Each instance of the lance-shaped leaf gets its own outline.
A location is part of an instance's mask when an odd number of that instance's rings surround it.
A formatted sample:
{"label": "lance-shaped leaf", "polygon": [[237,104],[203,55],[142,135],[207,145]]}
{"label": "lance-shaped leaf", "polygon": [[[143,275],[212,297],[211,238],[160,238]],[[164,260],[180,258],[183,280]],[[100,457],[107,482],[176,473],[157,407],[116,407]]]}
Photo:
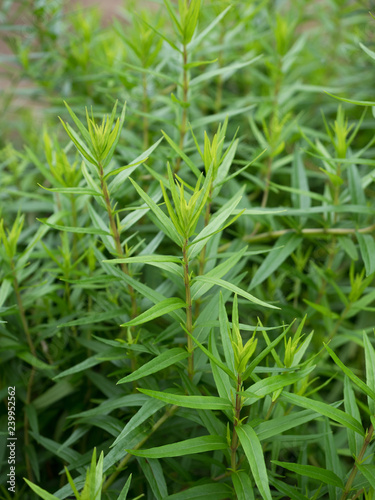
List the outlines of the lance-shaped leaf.
{"label": "lance-shaped leaf", "polygon": [[254,500],[254,494],[252,485],[250,477],[244,470],[240,470],[238,471],[232,472],[232,480],[235,491],[237,496],[237,500]]}
{"label": "lance-shaped leaf", "polygon": [[362,436],[365,434],[364,430],[360,422],[351,416],[340,410],[332,406],[322,402],[313,400],[309,398],[289,393],[284,393],[281,397],[282,400],[301,407],[315,411],[341,424],[346,428],[350,428]]}
{"label": "lance-shaped leaf", "polygon": [[302,241],[302,237],[300,237],[295,234],[284,234],[277,242],[274,249],[268,254],[254,275],[249,288],[250,290],[265,281],[275,270],[279,269],[281,265],[296,249]]}
{"label": "lance-shaped leaf", "polygon": [[272,463],[273,463],[286,469],[297,473],[303,476],[312,478],[327,484],[342,488],[344,487],[343,481],[333,472],[322,468],[309,465],[296,464],[292,463],[284,462],[280,462],[272,459]]}
{"label": "lance-shaped leaf", "polygon": [[223,227],[227,220],[232,214],[234,210],[237,206],[241,200],[242,196],[242,192],[236,195],[224,205],[221,208],[211,219],[208,225],[203,228],[201,232],[197,235],[189,246],[189,259],[191,260],[197,256],[202,249],[206,244],[208,238],[223,229]]}
{"label": "lance-shaped leaf", "polygon": [[[212,482],[187,489],[175,494],[168,496],[163,500],[206,500],[209,498],[213,498],[216,500],[224,500],[230,497],[231,493],[230,486],[224,483]],[[250,496],[247,500],[251,500]]]}
{"label": "lance-shaped leaf", "polygon": [[173,348],[166,351],[143,365],[133,373],[119,380],[117,383],[118,384],[134,381],[149,375],[155,373],[172,365],[188,357],[189,353],[185,350],[181,348]]}
{"label": "lance-shaped leaf", "polygon": [[148,310],[141,314],[135,318],[121,325],[122,327],[139,325],[150,321],[154,319],[179,309],[186,307],[186,303],[182,299],[176,298],[168,298],[155,305]]}
{"label": "lance-shaped leaf", "polygon": [[300,380],[301,380],[314,370],[316,366],[312,366],[304,369],[291,374],[287,373],[281,375],[271,376],[259,381],[252,385],[242,393],[246,398],[243,405],[250,405],[266,395],[271,393],[291,384],[293,384]]}
{"label": "lance-shaped leaf", "polygon": [[201,282],[219,286],[228,290],[245,298],[251,302],[261,306],[273,309],[280,309],[280,308],[267,303],[258,299],[252,295],[227,281],[222,280],[222,279],[205,276],[197,276],[194,280],[194,282]]}
{"label": "lance-shaped leaf", "polygon": [[[368,388],[375,393],[375,352],[373,347],[366,333],[363,333],[363,338],[365,355],[366,367],[366,380]],[[375,402],[373,398],[368,395],[368,404],[370,412],[373,416],[375,413]]]}
{"label": "lance-shaped leaf", "polygon": [[272,496],[270,490],[268,476],[261,444],[253,428],[248,424],[236,427],[236,431],[239,439],[244,451],[256,484],[261,495],[264,500],[272,500]]}
{"label": "lance-shaped leaf", "polygon": [[228,399],[211,396],[189,396],[176,394],[145,389],[137,389],[142,393],[166,403],[187,408],[192,408],[202,410],[225,410],[232,409],[232,404]]}
{"label": "lance-shaped leaf", "polygon": [[328,345],[324,345],[330,355],[334,361],[353,382],[357,387],[361,390],[375,403],[375,394],[374,390],[367,385],[348,368],[338,357]]}
{"label": "lance-shaped leaf", "polygon": [[136,456],[151,458],[162,458],[184,456],[191,454],[200,453],[217,450],[225,450],[228,446],[226,439],[220,436],[214,435],[208,435],[186,440],[180,442],[144,450],[133,450],[125,449],[126,452]]}
{"label": "lance-shaped leaf", "polygon": [[181,246],[183,242],[181,237],[171,221],[165,214],[157,205],[137,183],[130,178],[129,178],[138,193],[141,197],[146,203],[155,215],[163,231],[172,241],[176,242]]}
{"label": "lance-shaped leaf", "polygon": [[36,219],[40,222],[54,229],[61,231],[76,233],[81,234],[91,234],[98,235],[111,236],[111,233],[108,232],[101,229],[99,229],[91,227],[74,227],[51,224],[46,221],[49,219]]}

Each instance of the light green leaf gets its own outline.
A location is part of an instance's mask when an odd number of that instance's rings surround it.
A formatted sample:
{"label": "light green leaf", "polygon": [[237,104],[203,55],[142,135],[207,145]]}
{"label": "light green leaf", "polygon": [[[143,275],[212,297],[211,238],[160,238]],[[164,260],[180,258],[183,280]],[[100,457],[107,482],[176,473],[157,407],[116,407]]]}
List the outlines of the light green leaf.
{"label": "light green leaf", "polygon": [[206,81],[218,76],[225,77],[231,75],[238,70],[248,66],[256,62],[263,57],[259,55],[246,62],[238,63],[234,63],[224,67],[215,69],[201,74],[190,81],[190,84],[192,87]]}
{"label": "light green leaf", "polygon": [[[247,247],[243,247],[240,251],[236,252],[230,257],[210,271],[204,274],[207,277],[221,278],[228,272],[241,260],[246,252]],[[211,283],[195,282],[191,287],[191,295],[193,300],[197,300],[204,294],[208,292],[214,285]]]}
{"label": "light green leaf", "polygon": [[59,498],[49,493],[45,490],[34,484],[32,482],[25,478],[23,478],[30,488],[44,500],[59,500]]}
{"label": "light green leaf", "polygon": [[246,456],[252,473],[260,494],[264,500],[272,500],[272,496],[270,490],[268,476],[261,444],[253,428],[248,424],[245,425],[237,426],[236,429],[237,434]]}
{"label": "light green leaf", "polygon": [[260,441],[268,440],[275,436],[279,435],[284,432],[288,430],[302,425],[307,422],[308,422],[317,418],[319,414],[317,412],[309,410],[304,410],[302,411],[295,412],[285,416],[277,417],[277,418],[260,423],[255,429],[255,430]]}
{"label": "light green leaf", "polygon": [[199,179],[201,175],[201,172],[189,158],[173,140],[162,130],[162,132],[165,138],[170,145],[182,159],[189,167],[196,176]]}
{"label": "light green leaf", "polygon": [[124,486],[119,495],[118,500],[127,500],[127,495],[130,487],[132,476],[132,474],[130,474]]}
{"label": "light green leaf", "polygon": [[[375,352],[373,347],[366,333],[364,331],[363,337],[365,357],[366,367],[366,379],[367,387],[375,394]],[[373,398],[368,394],[368,404],[370,412],[373,416],[375,413],[375,402]]]}
{"label": "light green leaf", "polygon": [[135,428],[136,429],[151,416],[153,415],[167,404],[163,401],[152,399],[148,399],[133,416],[132,416],[114,442],[111,446],[112,448],[116,445],[121,441],[128,437],[130,433],[134,433]]}
{"label": "light green leaf", "polygon": [[[221,483],[216,482],[197,486],[187,489],[175,494],[169,496],[164,499],[167,500],[206,500],[209,498],[213,498],[216,500],[225,500],[230,497],[231,491],[228,485]],[[251,500],[251,498],[247,499]]]}
{"label": "light green leaf", "polygon": [[275,247],[266,257],[254,275],[249,288],[250,290],[263,282],[275,271],[280,268],[282,264],[296,249],[300,244],[303,238],[295,234],[285,234],[276,242]]}
{"label": "light green leaf", "polygon": [[51,224],[46,221],[49,219],[36,219],[40,222],[54,229],[61,231],[76,233],[81,234],[90,234],[99,235],[110,236],[112,235],[108,232],[101,229],[90,227],[74,227]]}
{"label": "light green leaf", "polygon": [[121,325],[122,327],[139,325],[147,322],[176,310],[186,307],[186,303],[182,299],[176,298],[168,298],[155,305],[146,311],[135,318]]}
{"label": "light green leaf", "polygon": [[189,332],[185,329],[186,332],[193,340],[198,346],[208,357],[208,358],[220,368],[231,378],[235,381],[237,380],[236,375],[223,363],[218,359],[207,349]]}
{"label": "light green leaf", "polygon": [[253,489],[249,475],[243,470],[232,472],[232,480],[236,495],[237,495],[237,500],[254,500],[254,494]]}
{"label": "light green leaf", "polygon": [[72,187],[48,188],[38,184],[38,186],[45,190],[52,192],[56,192],[61,194],[78,195],[103,196],[102,194],[95,190],[83,187]]}
{"label": "light green leaf", "polygon": [[365,477],[369,483],[371,487],[371,488],[375,488],[375,465],[369,465],[371,464],[365,465],[361,464],[357,462],[356,461],[356,465],[359,470]]}
{"label": "light green leaf", "polygon": [[369,235],[358,233],[356,233],[357,238],[359,245],[360,251],[365,265],[366,273],[366,277],[370,275],[375,272],[375,243],[373,235]]}
{"label": "light green leaf", "polygon": [[324,345],[330,355],[334,361],[342,370],[354,383],[361,390],[370,398],[371,398],[375,405],[375,391],[373,390],[367,385],[348,368],[338,357],[328,345]]}
{"label": "light green leaf", "polygon": [[344,487],[343,481],[332,471],[317,467],[309,465],[304,465],[292,463],[281,462],[272,459],[272,462],[288,470],[295,472],[300,475],[312,478],[322,482],[326,484],[330,484],[337,487],[342,488]]}
{"label": "light green leaf", "polygon": [[351,416],[340,410],[332,406],[325,403],[294,394],[288,393],[282,393],[281,399],[291,404],[315,411],[341,424],[346,428],[350,428],[362,436],[364,436],[364,431],[360,422]]}
{"label": "light green leaf", "polygon": [[315,369],[315,366],[311,366],[294,373],[286,373],[265,378],[255,383],[249,387],[242,393],[245,398],[244,405],[246,406],[255,403],[258,399],[263,397],[286,386],[293,384],[305,377]]}
{"label": "light green leaf", "polygon": [[181,348],[173,348],[166,351],[145,364],[131,374],[119,380],[117,383],[118,384],[134,381],[164,369],[188,357],[189,353],[185,350]]}
{"label": "light green leaf", "polygon": [[162,458],[182,456],[186,456],[190,454],[200,453],[217,450],[225,450],[228,446],[225,438],[215,435],[207,435],[182,441],[180,442],[144,450],[132,450],[126,449],[125,451],[133,455],[149,458]]}
{"label": "light green leaf", "polygon": [[201,232],[197,235],[189,246],[188,255],[190,260],[194,259],[200,252],[207,243],[207,238],[221,229],[224,224],[231,215],[241,200],[242,196],[242,192],[239,194],[237,194],[220,208],[220,210],[214,215],[212,217],[208,225],[203,228]]}
{"label": "light green leaf", "polygon": [[232,403],[226,399],[212,396],[188,396],[145,389],[137,389],[142,393],[167,403],[186,408],[192,408],[200,410],[225,410],[232,409]]}
{"label": "light green leaf", "polygon": [[245,298],[251,302],[261,306],[273,309],[280,309],[280,308],[264,302],[245,291],[234,285],[229,282],[220,279],[204,276],[197,276],[194,280],[194,282],[201,282],[219,286],[239,295]]}
{"label": "light green leaf", "polygon": [[149,196],[143,190],[136,182],[129,178],[138,193],[141,197],[147,204],[157,218],[157,219],[160,224],[163,231],[171,240],[175,242],[181,246],[183,243],[181,237],[171,221],[165,214]]}

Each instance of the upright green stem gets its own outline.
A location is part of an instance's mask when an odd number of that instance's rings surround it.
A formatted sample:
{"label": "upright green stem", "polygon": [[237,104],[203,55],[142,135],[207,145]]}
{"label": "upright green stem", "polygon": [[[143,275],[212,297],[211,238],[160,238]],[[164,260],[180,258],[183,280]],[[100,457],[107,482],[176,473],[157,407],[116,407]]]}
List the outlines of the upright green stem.
{"label": "upright green stem", "polygon": [[[186,134],[187,128],[187,112],[188,96],[189,84],[188,71],[186,67],[188,60],[187,48],[184,43],[183,50],[183,102],[184,104],[182,112],[182,117],[180,129],[180,137],[179,146],[181,150],[183,150],[184,140]],[[181,157],[179,156],[176,161],[175,170],[176,174],[179,171],[181,162]]]}
{"label": "upright green stem", "polygon": [[[110,228],[115,244],[116,252],[120,258],[125,256],[121,243],[120,235],[112,210],[109,193],[108,189],[107,184],[104,178],[104,171],[103,166],[99,163],[100,171],[100,177],[101,187],[109,219]],[[137,316],[138,312],[135,292],[132,286],[128,284],[128,289],[131,300],[132,307],[131,310],[131,317],[134,318]],[[122,263],[121,267],[124,273],[130,276],[130,272],[126,263]]]}
{"label": "upright green stem", "polygon": [[231,447],[231,469],[235,472],[237,465],[236,454],[238,446],[238,436],[236,431],[236,427],[238,426],[240,422],[241,402],[241,398],[240,394],[242,383],[241,375],[239,374],[237,375],[236,396],[234,412],[234,418],[232,438]]}
{"label": "upright green stem", "polygon": [[[209,201],[206,206],[206,210],[204,220],[204,226],[205,228],[208,224],[210,220],[211,213],[212,193],[212,185],[211,187],[209,197]],[[199,259],[199,275],[203,275],[204,273],[204,269],[206,261],[206,244],[201,251]],[[195,317],[197,318],[199,314],[200,306],[201,302],[199,299],[196,301],[195,308]]]}
{"label": "upright green stem", "polygon": [[373,425],[371,424],[369,429],[367,433],[362,447],[355,463],[349,476],[343,492],[340,500],[346,500],[351,488],[357,473],[358,472],[357,463],[361,463],[364,457],[366,451],[371,441],[373,435],[374,429]]}
{"label": "upright green stem", "polygon": [[[189,265],[188,252],[187,254],[188,239],[186,239],[184,243],[183,250],[183,258],[184,280],[185,287],[186,307],[186,330],[191,334],[193,330],[192,311],[192,304],[190,284]],[[188,360],[188,375],[191,380],[194,374],[194,367],[193,342],[190,336],[188,336],[187,339],[188,352],[190,353]]]}

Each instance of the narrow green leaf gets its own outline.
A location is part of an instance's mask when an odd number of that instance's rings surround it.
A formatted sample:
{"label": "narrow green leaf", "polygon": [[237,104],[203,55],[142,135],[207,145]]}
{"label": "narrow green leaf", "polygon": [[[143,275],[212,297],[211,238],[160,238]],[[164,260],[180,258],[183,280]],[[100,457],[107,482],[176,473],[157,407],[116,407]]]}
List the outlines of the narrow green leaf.
{"label": "narrow green leaf", "polygon": [[304,465],[285,462],[280,462],[272,459],[272,463],[273,463],[286,469],[301,475],[315,479],[322,482],[326,484],[330,484],[337,487],[342,488],[344,487],[343,481],[332,471],[317,467],[309,465]]}
{"label": "narrow green leaf", "polygon": [[250,290],[263,282],[275,271],[279,269],[282,264],[296,249],[300,244],[303,238],[295,234],[285,234],[276,242],[275,247],[266,257],[254,275],[248,290]]}
{"label": "narrow green leaf", "polygon": [[212,396],[188,396],[145,389],[137,389],[142,393],[167,403],[186,408],[192,408],[202,410],[225,410],[232,409],[232,403],[226,399]]}
{"label": "narrow green leaf", "polygon": [[181,246],[183,242],[182,241],[181,237],[170,220],[165,214],[149,196],[143,190],[136,182],[129,178],[136,190],[143,200],[144,200],[155,215],[165,233],[172,241],[176,242]]}
{"label": "narrow green leaf", "polygon": [[49,188],[45,187],[39,184],[38,185],[43,189],[52,192],[56,192],[61,194],[78,195],[102,196],[104,196],[102,194],[95,190],[83,187],[69,187]]}
{"label": "narrow green leaf", "polygon": [[305,410],[301,411],[295,412],[289,415],[280,417],[260,423],[255,429],[255,430],[260,441],[268,440],[275,436],[279,435],[284,432],[290,429],[301,426],[305,423],[310,421],[316,419],[319,414],[317,412],[309,410]]}
{"label": "narrow green leaf", "polygon": [[[230,497],[231,493],[229,486],[224,483],[215,482],[197,486],[187,489],[175,494],[169,496],[164,499],[167,500],[206,500],[209,498],[213,498],[216,500],[225,500]],[[251,500],[250,496],[248,500]]]}
{"label": "narrow green leaf", "polygon": [[144,450],[132,450],[126,449],[125,451],[133,455],[149,458],[162,458],[182,456],[186,456],[190,454],[200,453],[217,450],[225,450],[228,446],[226,439],[220,436],[212,435],[207,435],[182,441],[180,442]]}
{"label": "narrow green leaf", "polygon": [[147,322],[176,310],[186,307],[186,303],[182,300],[178,298],[168,298],[155,305],[146,311],[135,318],[121,325],[122,327],[139,325]]}
{"label": "narrow green leaf", "polygon": [[189,167],[196,176],[199,179],[201,175],[201,172],[189,158],[173,140],[162,130],[162,132],[165,138],[170,145],[182,159]]}
{"label": "narrow green leaf", "polygon": [[[367,386],[375,395],[375,352],[373,347],[366,333],[364,331],[363,337],[365,357],[366,367],[366,380]],[[370,412],[373,416],[375,413],[375,402],[373,398],[368,395],[368,404]]]}
{"label": "narrow green leaf", "polygon": [[157,356],[153,359],[147,363],[143,365],[133,373],[119,380],[117,383],[118,384],[134,381],[164,369],[188,357],[189,353],[185,350],[181,348],[172,348]]}
{"label": "narrow green leaf", "polygon": [[127,500],[127,495],[130,487],[132,476],[132,474],[130,474],[124,486],[119,495],[118,500]]}
{"label": "narrow green leaf", "polygon": [[101,229],[90,227],[74,227],[51,224],[46,221],[49,219],[36,219],[40,222],[54,229],[61,231],[76,233],[81,234],[90,234],[99,235],[110,236],[112,235],[108,232]]}
{"label": "narrow green leaf", "polygon": [[59,500],[58,497],[55,496],[49,493],[45,490],[34,484],[32,482],[25,478],[23,478],[30,488],[44,500]]}
{"label": "narrow green leaf", "polygon": [[311,366],[294,373],[286,373],[265,378],[255,383],[249,387],[242,393],[245,398],[244,405],[250,405],[256,402],[258,399],[263,397],[286,386],[293,384],[301,380],[309,374],[315,369],[315,366]]}
{"label": "narrow green leaf", "polygon": [[288,393],[282,393],[281,399],[294,405],[315,411],[341,424],[346,428],[350,428],[362,436],[365,434],[361,423],[351,416],[336,408],[325,403],[294,394]]}
{"label": "narrow green leaf", "polygon": [[334,361],[342,370],[354,383],[361,390],[370,398],[371,398],[375,405],[375,391],[373,390],[350,370],[338,357],[328,345],[324,345],[330,355]]}
{"label": "narrow green leaf", "polygon": [[126,438],[127,440],[130,433],[134,433],[135,428],[136,429],[151,416],[153,415],[167,404],[162,401],[149,398],[130,419],[127,423],[114,442],[110,447],[113,447]]}
{"label": "narrow green leaf", "polygon": [[357,467],[361,473],[362,473],[369,483],[371,487],[371,488],[375,488],[375,465],[369,465],[371,464],[365,465],[361,464],[357,462],[356,463]]}
{"label": "narrow green leaf", "polygon": [[236,495],[237,495],[237,500],[254,500],[254,495],[253,488],[251,482],[250,477],[244,470],[240,470],[231,473],[232,480]]}
{"label": "narrow green leaf", "polygon": [[252,473],[260,494],[264,500],[272,500],[267,471],[264,458],[263,450],[258,437],[252,427],[248,424],[245,425],[237,426],[236,429],[237,434],[246,456]]}
{"label": "narrow green leaf", "polygon": [[235,381],[237,380],[235,373],[230,370],[227,366],[218,359],[207,349],[189,332],[185,329],[186,332],[193,340],[198,346],[202,352],[203,351],[208,357],[208,358],[220,368],[231,378]]}
{"label": "narrow green leaf", "polygon": [[368,276],[375,272],[375,242],[373,236],[359,233],[356,233],[357,238],[359,245],[360,250],[365,266],[366,272],[366,276]]}
{"label": "narrow green leaf", "polygon": [[239,295],[245,298],[251,302],[261,306],[273,309],[280,309],[280,308],[264,302],[245,291],[234,285],[229,282],[220,279],[204,276],[197,276],[194,280],[194,282],[201,282],[219,286]]}

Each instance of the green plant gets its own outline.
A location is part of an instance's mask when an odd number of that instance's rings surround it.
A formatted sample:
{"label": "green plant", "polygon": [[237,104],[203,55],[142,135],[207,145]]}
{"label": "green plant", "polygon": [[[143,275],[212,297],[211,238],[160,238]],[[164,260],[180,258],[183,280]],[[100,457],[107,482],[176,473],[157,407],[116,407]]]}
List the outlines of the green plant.
{"label": "green plant", "polygon": [[[16,387],[17,489],[13,496],[6,488],[7,455],[0,455],[1,498],[31,499],[40,498],[189,500],[194,499],[374,499],[375,340],[373,333],[375,255],[373,172],[373,116],[358,106],[372,106],[372,19],[361,2],[323,2],[319,11],[303,0],[294,3],[166,1],[141,11],[134,2],[114,23],[102,29],[99,10],[65,12],[59,2],[9,2],[4,32],[13,55],[3,57],[14,79],[28,80],[31,94],[43,106],[38,112],[27,102],[28,111],[18,115],[20,91],[4,93],[1,142],[0,233],[0,392],[7,403],[7,386]],[[16,17],[26,11],[25,28],[20,29]]]}

